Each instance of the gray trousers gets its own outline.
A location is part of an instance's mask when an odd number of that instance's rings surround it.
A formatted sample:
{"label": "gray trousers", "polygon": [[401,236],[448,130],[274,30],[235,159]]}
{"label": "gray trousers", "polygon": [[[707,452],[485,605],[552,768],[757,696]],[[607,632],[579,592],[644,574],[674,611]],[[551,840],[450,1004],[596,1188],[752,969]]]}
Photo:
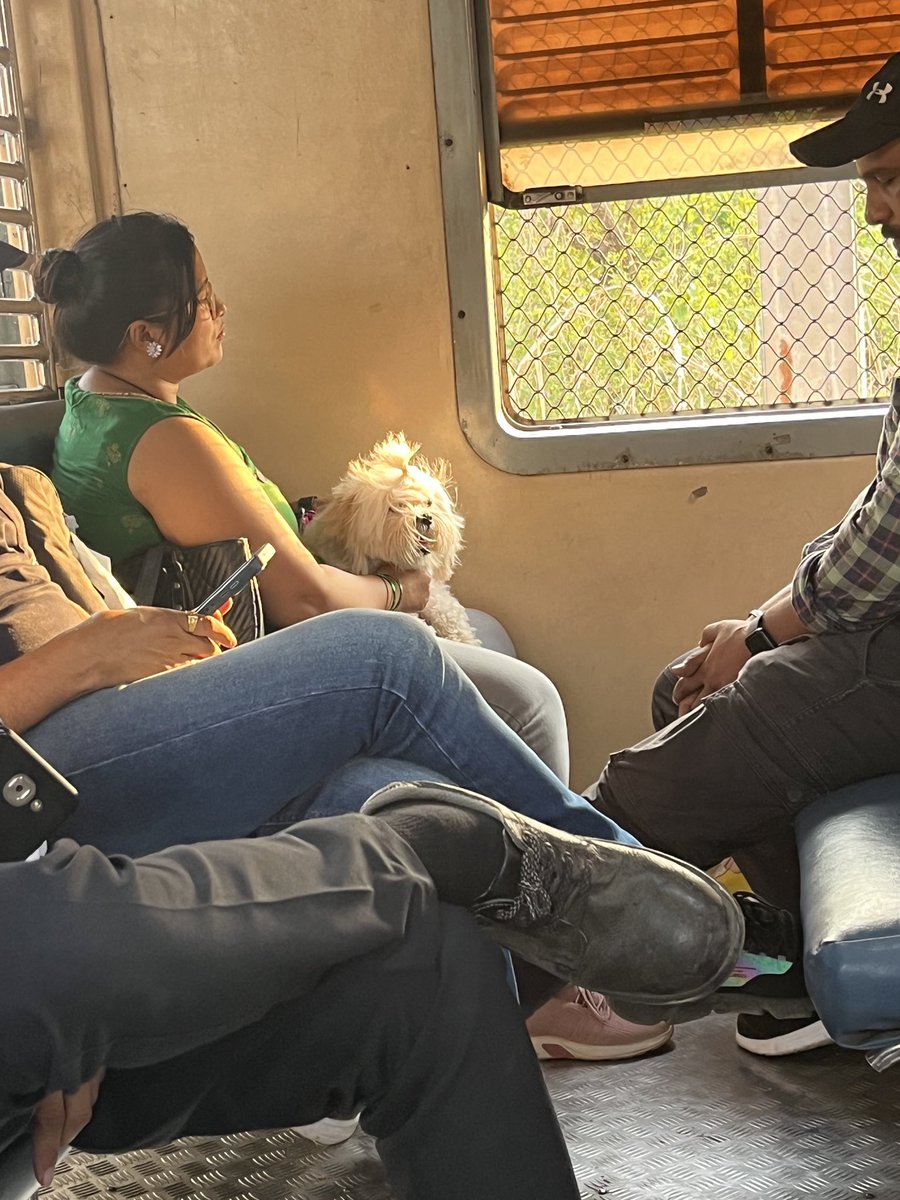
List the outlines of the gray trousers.
{"label": "gray trousers", "polygon": [[378,819],[352,815],[307,822],[272,837],[181,846],[133,861],[63,840],[41,862],[0,865],[0,1148],[21,1133],[37,1100],[54,1090],[72,1091],[103,1067],[107,1070],[92,1121],[77,1140],[82,1148],[110,1151],[157,1143],[172,1137],[304,1124],[325,1116],[363,1112],[362,1126],[374,1136],[395,1194],[404,1200],[577,1200],[578,1191],[564,1144],[498,950],[485,939],[467,912],[442,904],[413,850]]}
{"label": "gray trousers", "polygon": [[562,700],[555,686],[547,676],[526,662],[481,646],[473,646],[442,639],[440,644],[444,654],[454,660],[470,679],[493,710],[557,776],[568,787],[570,766],[567,723]]}
{"label": "gray trousers", "polygon": [[653,694],[653,721],[657,732],[632,748],[613,754],[599,779],[583,794],[647,845],[676,855],[705,868],[732,854],[756,891],[799,915],[799,874],[793,823],[798,812],[822,794],[854,782],[900,770],[900,618],[872,630],[804,638],[751,658],[736,680],[679,720],[670,695],[676,679],[667,668],[660,677]]}

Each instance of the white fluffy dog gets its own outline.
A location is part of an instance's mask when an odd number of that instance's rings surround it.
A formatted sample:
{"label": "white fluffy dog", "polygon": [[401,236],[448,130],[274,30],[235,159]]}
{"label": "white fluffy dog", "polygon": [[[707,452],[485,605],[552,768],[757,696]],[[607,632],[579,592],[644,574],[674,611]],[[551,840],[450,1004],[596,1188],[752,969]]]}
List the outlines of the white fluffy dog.
{"label": "white fluffy dog", "polygon": [[442,460],[432,463],[418,456],[419,444],[410,444],[402,434],[390,434],[368,454],[351,462],[345,475],[335,486],[329,498],[317,501],[314,517],[302,532],[304,544],[325,563],[358,574],[371,574],[382,564],[401,569],[419,569],[432,578],[429,602],[421,615],[439,636],[479,646],[465,611],[446,586],[458,562],[464,524],[448,489],[451,483],[448,464]]}

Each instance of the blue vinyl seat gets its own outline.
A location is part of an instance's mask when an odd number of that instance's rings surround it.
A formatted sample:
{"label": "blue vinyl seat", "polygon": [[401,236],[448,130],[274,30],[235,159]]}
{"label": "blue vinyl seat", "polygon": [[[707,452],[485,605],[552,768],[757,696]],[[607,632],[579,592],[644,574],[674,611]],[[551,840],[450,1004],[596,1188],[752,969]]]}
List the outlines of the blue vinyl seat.
{"label": "blue vinyl seat", "polygon": [[839,1045],[865,1050],[876,1069],[883,1069],[900,1059],[900,775],[888,775],[846,787],[822,798],[799,815],[796,828],[801,868],[806,977],[811,997],[828,1032]]}

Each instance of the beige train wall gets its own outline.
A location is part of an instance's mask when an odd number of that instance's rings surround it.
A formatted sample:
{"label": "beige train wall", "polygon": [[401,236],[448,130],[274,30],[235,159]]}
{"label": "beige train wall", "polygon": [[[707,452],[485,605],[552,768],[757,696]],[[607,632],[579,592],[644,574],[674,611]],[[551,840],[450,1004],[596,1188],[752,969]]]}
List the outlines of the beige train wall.
{"label": "beige train wall", "polygon": [[102,62],[91,49],[99,25],[106,55],[119,182],[125,207],[175,212],[194,229],[214,284],[228,302],[226,357],[220,368],[185,385],[185,395],[247,446],[255,460],[292,495],[326,491],[351,456],[398,428],[452,463],[468,525],[468,545],[455,587],[462,600],[502,618],[522,654],[557,681],[570,717],[574,784],[585,785],[609,753],[648,732],[648,693],[659,666],[691,643],[708,620],[742,614],[787,580],[801,543],[834,521],[872,469],[868,458],[533,477],[505,475],[481,461],[460,432],[456,410],[426,0],[100,0],[15,0],[44,244],[67,237],[113,206],[116,180],[102,104]]}

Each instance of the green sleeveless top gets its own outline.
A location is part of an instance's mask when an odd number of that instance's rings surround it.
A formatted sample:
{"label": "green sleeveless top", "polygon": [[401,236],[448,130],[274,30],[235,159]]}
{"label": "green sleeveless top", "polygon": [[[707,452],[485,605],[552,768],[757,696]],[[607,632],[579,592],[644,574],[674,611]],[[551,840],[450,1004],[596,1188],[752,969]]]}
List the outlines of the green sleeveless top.
{"label": "green sleeveless top", "polygon": [[55,443],[53,478],[65,510],[77,519],[79,536],[92,548],[108,555],[115,565],[165,539],[150,514],[129,491],[127,476],[131,456],[142,435],[160,420],[176,418],[197,420],[216,432],[232,448],[247,470],[261,485],[273,505],[297,533],[297,520],[282,492],[258,470],[245,451],[223,433],[212,421],[194,410],[179,397],[175,405],[142,396],[106,396],[83,390],[75,379],[68,379],[65,389],[66,408]]}

